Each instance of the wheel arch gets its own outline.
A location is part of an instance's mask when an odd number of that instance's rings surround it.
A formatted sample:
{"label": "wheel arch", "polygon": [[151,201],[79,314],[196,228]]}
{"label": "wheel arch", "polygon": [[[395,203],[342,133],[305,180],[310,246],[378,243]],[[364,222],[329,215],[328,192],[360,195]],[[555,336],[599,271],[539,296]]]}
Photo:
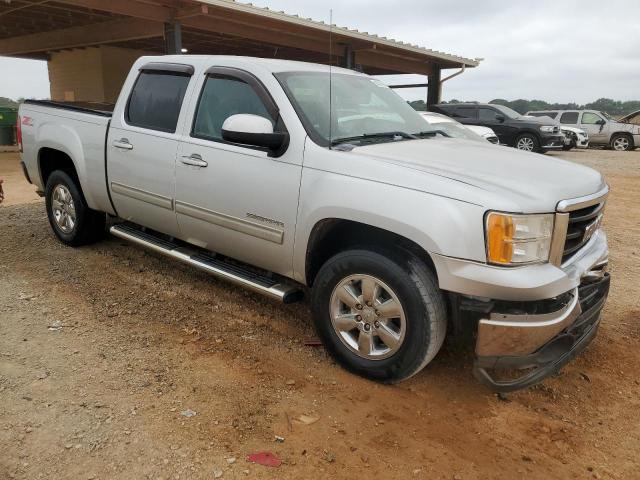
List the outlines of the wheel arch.
{"label": "wheel arch", "polygon": [[89,185],[87,163],[83,141],[78,132],[68,125],[60,125],[46,121],[37,129],[35,143],[37,147],[37,162],[39,177],[43,191],[46,187],[46,182],[48,177],[54,170],[59,169],[67,172],[77,183],[90,208],[99,209],[99,205]]}
{"label": "wheel arch", "polygon": [[525,134],[529,134],[534,136],[537,140],[539,142],[541,142],[542,137],[539,131],[536,131],[535,129],[527,127],[527,128],[521,130],[515,134],[514,138],[516,139],[521,136]]}
{"label": "wheel arch", "polygon": [[62,170],[79,183],[79,179],[76,165],[71,156],[66,152],[57,148],[47,147],[41,147],[38,152],[37,156],[38,168],[43,188],[46,187],[49,176],[56,170]]}
{"label": "wheel arch", "polygon": [[306,246],[304,270],[304,279],[307,286],[312,286],[315,278],[322,265],[330,258],[340,252],[356,247],[378,247],[394,249],[400,248],[412,254],[424,262],[437,280],[437,273],[435,265],[429,253],[416,242],[408,238],[388,230],[375,226],[343,218],[326,218],[317,222],[312,229]]}
{"label": "wheel arch", "polygon": [[633,135],[631,132],[625,131],[615,131],[611,133],[609,142],[610,144],[612,143],[615,136],[619,136],[622,135],[628,138],[630,142],[630,148],[633,149],[636,147]]}

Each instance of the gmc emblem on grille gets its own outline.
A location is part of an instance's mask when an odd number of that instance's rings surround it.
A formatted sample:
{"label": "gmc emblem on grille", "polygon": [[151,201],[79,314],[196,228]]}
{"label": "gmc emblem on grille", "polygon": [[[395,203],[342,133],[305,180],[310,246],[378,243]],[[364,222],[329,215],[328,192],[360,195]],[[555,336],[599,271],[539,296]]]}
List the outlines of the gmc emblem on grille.
{"label": "gmc emblem on grille", "polygon": [[585,228],[585,232],[583,238],[583,243],[586,243],[600,227],[602,222],[603,215],[601,213],[596,219]]}

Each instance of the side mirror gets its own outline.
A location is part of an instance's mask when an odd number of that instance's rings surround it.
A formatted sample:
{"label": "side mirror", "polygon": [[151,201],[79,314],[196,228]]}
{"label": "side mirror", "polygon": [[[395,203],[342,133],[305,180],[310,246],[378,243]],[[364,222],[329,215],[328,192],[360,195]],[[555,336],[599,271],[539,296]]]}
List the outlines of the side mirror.
{"label": "side mirror", "polygon": [[495,117],[497,121],[501,122],[501,123],[505,121],[506,117],[504,115],[500,114],[499,114]]}
{"label": "side mirror", "polygon": [[595,122],[597,125],[604,126],[606,123],[607,122],[603,119],[601,119]]}
{"label": "side mirror", "polygon": [[224,121],[221,131],[223,140],[234,143],[259,147],[266,148],[273,152],[277,151],[284,146],[287,139],[287,133],[274,132],[272,122],[266,118],[257,115],[249,114],[237,114],[229,117]]}

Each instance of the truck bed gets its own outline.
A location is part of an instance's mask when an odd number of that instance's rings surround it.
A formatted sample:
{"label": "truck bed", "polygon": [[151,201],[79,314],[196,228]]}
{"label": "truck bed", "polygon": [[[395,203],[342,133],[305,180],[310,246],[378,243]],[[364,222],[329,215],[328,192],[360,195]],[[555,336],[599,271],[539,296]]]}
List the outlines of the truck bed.
{"label": "truck bed", "polygon": [[37,105],[74,111],[98,115],[110,118],[112,114],[115,104],[92,102],[65,102],[46,100],[25,100],[25,104]]}
{"label": "truck bed", "polygon": [[23,151],[22,160],[30,177],[40,192],[44,192],[46,186],[42,179],[41,170],[52,157],[47,153],[51,151],[61,152],[72,159],[83,193],[90,208],[109,213],[114,213],[107,188],[106,147],[106,140],[112,115],[113,105],[94,103],[68,102],[59,102],[44,100],[27,100],[20,106],[19,113],[22,118]]}

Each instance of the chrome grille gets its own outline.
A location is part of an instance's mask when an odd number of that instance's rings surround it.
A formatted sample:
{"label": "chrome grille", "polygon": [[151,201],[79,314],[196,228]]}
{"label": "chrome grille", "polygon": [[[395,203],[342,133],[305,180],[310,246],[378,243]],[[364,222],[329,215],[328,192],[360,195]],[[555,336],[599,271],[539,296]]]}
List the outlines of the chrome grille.
{"label": "chrome grille", "polygon": [[562,264],[566,261],[585,245],[599,227],[605,203],[603,202],[597,204],[575,210],[569,212],[568,228],[562,256]]}

